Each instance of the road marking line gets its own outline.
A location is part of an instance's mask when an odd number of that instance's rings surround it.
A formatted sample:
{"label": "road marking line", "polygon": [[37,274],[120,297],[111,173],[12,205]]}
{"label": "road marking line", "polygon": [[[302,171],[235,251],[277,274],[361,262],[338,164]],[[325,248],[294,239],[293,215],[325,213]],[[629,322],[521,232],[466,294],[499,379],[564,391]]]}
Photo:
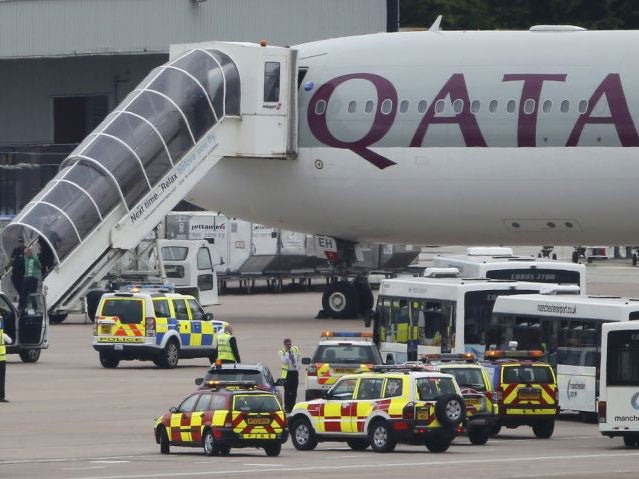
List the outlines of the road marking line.
{"label": "road marking line", "polygon": [[75,467],[65,468],[61,468],[61,470],[66,470],[70,471],[75,470],[96,469],[103,469],[106,467],[104,466],[87,466],[83,467]]}
{"label": "road marking line", "polygon": [[125,463],[129,463],[132,461],[126,460],[93,460],[92,463],[114,464]]}
{"label": "road marking line", "polygon": [[281,467],[284,465],[282,464],[277,464],[269,463],[265,464],[255,463],[246,463],[242,465],[249,466],[268,467]]}
{"label": "road marking line", "polygon": [[[346,465],[318,466],[288,467],[283,467],[278,471],[287,472],[345,470],[379,468],[389,468],[423,466],[431,467],[436,466],[454,466],[462,464],[507,463],[526,461],[563,461],[575,459],[588,459],[620,457],[639,457],[639,452],[612,454],[608,453],[598,454],[551,456],[504,458],[475,459],[467,460],[452,459],[445,461],[388,463],[374,464],[369,463]],[[217,469],[210,471],[194,472],[160,473],[127,475],[107,476],[90,476],[75,479],[136,479],[182,477],[213,475],[247,474],[251,475],[264,471],[260,469],[228,470],[221,470]]]}

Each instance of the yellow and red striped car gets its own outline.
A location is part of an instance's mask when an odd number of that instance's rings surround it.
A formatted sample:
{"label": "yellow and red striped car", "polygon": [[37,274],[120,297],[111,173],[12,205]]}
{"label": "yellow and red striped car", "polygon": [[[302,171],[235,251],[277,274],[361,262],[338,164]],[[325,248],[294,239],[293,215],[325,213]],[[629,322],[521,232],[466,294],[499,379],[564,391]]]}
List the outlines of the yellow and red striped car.
{"label": "yellow and red striped car", "polygon": [[354,450],[365,450],[369,445],[377,452],[393,451],[397,443],[424,444],[431,452],[445,452],[455,436],[457,428],[465,418],[465,407],[459,388],[452,376],[435,372],[415,371],[412,367],[392,366],[382,366],[375,369],[385,371],[346,375],[340,378],[328,392],[324,393],[322,398],[296,404],[289,417],[290,431],[294,447],[299,450],[313,450],[320,441],[344,441]]}
{"label": "yellow and red striped car", "polygon": [[280,403],[274,394],[255,388],[255,382],[230,382],[208,381],[206,385],[210,388],[196,391],[156,420],[154,431],[156,443],[160,445],[160,452],[168,455],[171,446],[202,447],[207,455],[229,455],[231,448],[244,448],[248,447],[263,448],[268,456],[279,456],[281,447],[288,437],[286,416]]}
{"label": "yellow and red striped car", "polygon": [[487,361],[483,365],[494,387],[493,398],[498,403],[499,417],[498,422],[493,430],[491,435],[496,435],[502,426],[513,428],[524,425],[531,426],[536,437],[545,439],[551,437],[553,433],[555,420],[559,410],[557,398],[557,383],[554,371],[550,365],[539,360],[543,355],[543,351],[513,351],[495,350],[486,352]]}

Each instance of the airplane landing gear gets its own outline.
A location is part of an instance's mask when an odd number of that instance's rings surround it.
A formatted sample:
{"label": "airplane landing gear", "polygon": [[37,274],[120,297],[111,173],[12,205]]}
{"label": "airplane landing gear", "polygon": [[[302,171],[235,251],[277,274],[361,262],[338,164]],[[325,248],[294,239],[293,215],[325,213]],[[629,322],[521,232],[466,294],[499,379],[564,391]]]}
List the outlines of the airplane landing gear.
{"label": "airplane landing gear", "polygon": [[338,281],[330,285],[324,290],[322,298],[322,303],[323,309],[317,317],[326,317],[338,319],[352,319],[365,317],[371,310],[374,303],[374,299],[372,291],[366,277],[357,277],[354,281],[342,280]]}

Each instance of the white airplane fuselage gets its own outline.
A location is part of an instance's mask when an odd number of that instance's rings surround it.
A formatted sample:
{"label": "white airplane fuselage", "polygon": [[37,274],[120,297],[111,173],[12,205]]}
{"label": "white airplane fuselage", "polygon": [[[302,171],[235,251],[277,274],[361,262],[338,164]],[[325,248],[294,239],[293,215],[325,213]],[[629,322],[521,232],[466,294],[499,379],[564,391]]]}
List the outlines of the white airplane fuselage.
{"label": "white airplane fuselage", "polygon": [[299,149],[296,159],[223,158],[186,198],[206,208],[259,223],[364,242],[448,244],[635,244],[639,236],[639,65],[634,48],[639,47],[639,32],[585,31],[527,32],[413,32],[342,38],[299,45],[299,69],[307,69],[298,91]]}

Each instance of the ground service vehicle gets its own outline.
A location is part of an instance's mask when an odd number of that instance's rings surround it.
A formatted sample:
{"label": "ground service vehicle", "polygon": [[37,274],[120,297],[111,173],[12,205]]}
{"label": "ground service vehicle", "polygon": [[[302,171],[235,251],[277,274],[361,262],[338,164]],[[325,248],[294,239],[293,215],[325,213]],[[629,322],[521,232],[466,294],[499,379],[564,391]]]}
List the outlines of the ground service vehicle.
{"label": "ground service vehicle", "polygon": [[157,419],[154,428],[156,441],[162,454],[169,454],[171,446],[202,447],[208,456],[229,455],[231,448],[244,448],[248,447],[263,448],[268,456],[279,456],[282,444],[288,439],[286,416],[277,398],[271,393],[255,388],[255,383],[250,381],[212,381],[207,384],[209,388],[196,391],[183,400],[181,404]]}
{"label": "ground service vehicle", "polygon": [[604,324],[602,330],[600,390],[598,408],[599,430],[604,436],[613,437],[622,436],[625,447],[639,447],[639,323],[634,322]]}
{"label": "ground service vehicle", "polygon": [[322,392],[328,390],[342,375],[372,370],[373,366],[382,364],[382,359],[377,348],[373,343],[371,333],[331,331],[323,331],[317,347],[311,358],[302,358],[302,363],[307,365],[306,382],[306,391],[305,396],[307,401],[321,396]]}
{"label": "ground service vehicle", "polygon": [[25,310],[21,312],[14,306],[7,295],[0,292],[0,316],[3,322],[3,330],[14,342],[10,345],[6,345],[7,354],[19,354],[22,361],[31,363],[38,361],[42,349],[48,348],[48,317],[44,301],[44,297],[40,294],[33,294],[28,298]]}
{"label": "ground service vehicle", "polygon": [[151,360],[160,368],[173,368],[177,365],[179,358],[189,358],[204,357],[214,361],[217,349],[217,330],[225,323],[213,320],[213,315],[204,311],[195,298],[191,296],[168,292],[162,288],[151,291],[107,293],[103,295],[98,306],[94,328],[93,347],[99,354],[101,365],[106,368],[116,368],[121,360]]}
{"label": "ground service vehicle", "polygon": [[221,363],[216,361],[216,363],[210,367],[204,377],[195,379],[195,384],[199,386],[199,389],[207,389],[210,381],[219,381],[223,382],[236,381],[250,381],[254,382],[256,388],[268,391],[276,395],[279,401],[283,404],[281,396],[277,386],[284,386],[285,382],[285,378],[279,378],[275,380],[268,367],[261,363],[254,364],[234,363]]}
{"label": "ground service vehicle", "polygon": [[340,378],[330,390],[324,393],[321,399],[296,404],[289,417],[290,434],[294,447],[299,450],[313,450],[320,441],[345,441],[352,450],[364,450],[370,445],[375,452],[389,452],[394,450],[397,443],[423,444],[432,452],[443,452],[447,450],[465,416],[465,405],[458,386],[452,376],[436,372],[423,371],[423,367],[381,366],[374,372],[347,375]]}
{"label": "ground service vehicle", "polygon": [[626,298],[572,295],[553,296],[536,294],[498,298],[493,309],[493,317],[487,333],[491,343],[500,348],[505,348],[509,341],[517,341],[521,349],[541,349],[545,352],[544,359],[555,368],[559,387],[558,397],[560,409],[578,411],[584,416],[594,418],[596,414],[596,399],[598,395],[598,377],[602,327],[605,323],[639,319],[639,301]]}
{"label": "ground service vehicle", "polygon": [[466,407],[466,418],[462,426],[466,432],[471,443],[477,445],[482,445],[486,443],[498,420],[498,409],[497,404],[493,402],[493,387],[484,369],[472,353],[448,354],[427,354],[422,356],[421,361],[425,364],[436,367],[438,371],[453,376],[460,388]]}
{"label": "ground service vehicle", "polygon": [[586,269],[585,265],[569,262],[563,262],[530,256],[514,255],[512,248],[496,247],[472,247],[467,249],[465,255],[434,256],[432,262],[433,267],[444,268],[456,268],[462,278],[482,278],[549,283],[572,284],[579,286],[582,293],[586,292]]}
{"label": "ground service vehicle", "polygon": [[472,352],[478,357],[482,357],[486,348],[486,334],[495,301],[500,295],[514,295],[544,291],[560,292],[567,291],[578,292],[578,287],[570,285],[564,286],[551,284],[483,279],[438,278],[399,278],[382,280],[377,302],[377,308],[373,316],[373,337],[386,363],[393,361],[397,363],[417,360],[419,355],[428,353],[453,352],[457,353]]}
{"label": "ground service vehicle", "polygon": [[502,426],[514,428],[524,425],[531,426],[536,437],[545,439],[551,437],[554,430],[554,423],[559,410],[557,399],[557,384],[555,375],[551,366],[540,361],[543,354],[541,350],[525,351],[490,350],[485,352],[487,361],[483,365],[493,386],[494,391],[492,395],[498,406],[498,420],[491,434],[496,435]]}

